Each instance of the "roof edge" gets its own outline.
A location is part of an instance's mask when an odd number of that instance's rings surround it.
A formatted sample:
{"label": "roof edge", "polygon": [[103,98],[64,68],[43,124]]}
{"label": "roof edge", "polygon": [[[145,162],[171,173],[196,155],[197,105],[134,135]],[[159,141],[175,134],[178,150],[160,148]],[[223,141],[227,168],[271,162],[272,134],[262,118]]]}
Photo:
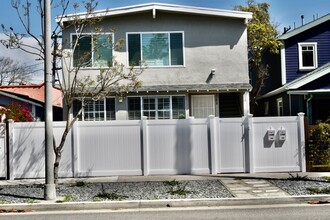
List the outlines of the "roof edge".
{"label": "roof edge", "polygon": [[92,17],[103,17],[117,15],[146,11],[152,10],[156,10],[178,12],[196,14],[210,15],[217,16],[237,18],[248,19],[252,19],[252,13],[232,10],[217,9],[213,8],[202,7],[182,5],[171,4],[157,3],[147,3],[143,4],[133,5],[101,10],[98,10],[89,15],[85,12],[72,14],[68,14],[61,16],[56,16],[56,22],[64,22],[72,20],[77,17],[82,19]]}
{"label": "roof edge", "polygon": [[280,36],[279,35],[278,40],[285,40],[290,38],[301,33],[314,27],[330,20],[330,13],[328,14],[323,16],[302,26],[299,27]]}

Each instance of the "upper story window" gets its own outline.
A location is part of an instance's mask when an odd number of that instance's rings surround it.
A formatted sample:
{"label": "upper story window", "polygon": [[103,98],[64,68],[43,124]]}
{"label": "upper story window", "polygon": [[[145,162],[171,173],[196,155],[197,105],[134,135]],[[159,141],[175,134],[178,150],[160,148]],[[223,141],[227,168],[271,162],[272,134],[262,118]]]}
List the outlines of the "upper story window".
{"label": "upper story window", "polygon": [[300,43],[298,44],[299,58],[299,70],[312,70],[317,68],[318,67],[317,58],[317,43]]}
{"label": "upper story window", "polygon": [[113,34],[109,33],[104,34],[82,34],[77,38],[78,35],[73,34],[71,38],[71,42],[72,48],[76,42],[77,43],[73,53],[73,67],[80,67],[84,68],[88,67],[95,68],[104,67],[108,67],[112,66],[113,46],[112,47],[113,38]]}
{"label": "upper story window", "polygon": [[130,67],[131,66],[141,65],[141,61],[145,63],[150,67],[184,66],[184,51],[183,32],[160,32],[152,33],[146,32],[144,33],[128,33],[127,37],[128,59]]}

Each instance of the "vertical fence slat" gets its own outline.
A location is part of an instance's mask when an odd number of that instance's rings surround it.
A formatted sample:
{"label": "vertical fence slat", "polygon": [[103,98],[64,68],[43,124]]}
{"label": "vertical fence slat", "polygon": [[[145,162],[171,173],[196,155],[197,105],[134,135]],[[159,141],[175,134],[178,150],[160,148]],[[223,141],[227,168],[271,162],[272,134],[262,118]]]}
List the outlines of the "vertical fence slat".
{"label": "vertical fence slat", "polygon": [[301,169],[302,172],[306,172],[306,151],[305,134],[305,130],[304,132],[305,127],[304,122],[304,118],[305,114],[303,113],[298,113],[298,122],[299,136],[298,134],[299,142],[298,141],[299,145],[300,163]]}
{"label": "vertical fence slat", "polygon": [[209,126],[210,132],[209,130],[210,138],[210,149],[211,167],[211,174],[217,174],[218,172],[218,157],[219,151],[218,153],[217,147],[219,143],[218,138],[220,137],[216,134],[220,131],[218,131],[219,122],[218,124],[219,118],[216,118],[214,115],[210,115],[209,118]]}

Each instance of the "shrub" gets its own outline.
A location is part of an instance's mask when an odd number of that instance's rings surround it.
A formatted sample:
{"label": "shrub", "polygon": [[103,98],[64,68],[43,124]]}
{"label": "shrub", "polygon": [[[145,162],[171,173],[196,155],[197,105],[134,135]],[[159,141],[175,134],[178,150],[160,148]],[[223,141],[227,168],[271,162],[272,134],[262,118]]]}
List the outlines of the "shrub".
{"label": "shrub", "polygon": [[312,130],[311,135],[311,139],[313,140],[309,147],[310,147],[310,153],[313,154],[309,156],[313,157],[314,162],[312,163],[321,165],[330,166],[330,118],[324,122],[318,121],[316,127]]}
{"label": "shrub", "polygon": [[16,122],[29,122],[33,121],[33,118],[30,111],[27,107],[21,105],[21,104],[14,102],[12,102],[4,108],[1,108],[0,111],[0,116],[4,114],[6,115],[6,120],[11,119],[15,121]]}

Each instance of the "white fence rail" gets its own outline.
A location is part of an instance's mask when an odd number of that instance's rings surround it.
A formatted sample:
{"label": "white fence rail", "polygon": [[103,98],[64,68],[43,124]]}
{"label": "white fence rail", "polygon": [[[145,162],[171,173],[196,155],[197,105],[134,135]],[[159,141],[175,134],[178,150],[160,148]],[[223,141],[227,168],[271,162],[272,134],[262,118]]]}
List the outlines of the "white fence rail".
{"label": "white fence rail", "polygon": [[[240,118],[219,118],[212,116],[206,119],[159,120],[123,121],[97,122],[76,122],[71,132],[68,136],[64,149],[60,166],[60,177],[106,176],[117,175],[145,175],[168,174],[211,174],[230,172],[252,172],[305,171],[304,138],[304,114],[294,117],[277,117],[255,118],[251,116]],[[0,170],[0,177],[6,177],[10,179],[21,178],[43,178],[45,173],[44,152],[44,123],[40,122],[32,123],[8,123],[8,145],[9,152],[3,153],[0,162],[6,166],[5,155],[9,165],[9,173],[5,173],[7,169]],[[65,122],[54,122],[54,133],[57,143],[64,128]],[[269,138],[272,133],[268,130],[273,131],[273,136]]]}

